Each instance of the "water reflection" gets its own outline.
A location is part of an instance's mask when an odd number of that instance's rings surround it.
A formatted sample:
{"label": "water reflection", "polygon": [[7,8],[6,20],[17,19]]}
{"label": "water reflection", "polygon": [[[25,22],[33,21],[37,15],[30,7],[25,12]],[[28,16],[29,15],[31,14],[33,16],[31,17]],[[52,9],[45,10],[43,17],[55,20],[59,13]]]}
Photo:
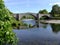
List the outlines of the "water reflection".
{"label": "water reflection", "polygon": [[29,24],[34,25],[36,25],[36,21],[32,19],[24,19],[22,20],[24,24],[25,23],[29,25]]}
{"label": "water reflection", "polygon": [[53,32],[57,32],[56,33],[60,31],[60,24],[51,24],[52,30]]}
{"label": "water reflection", "polygon": [[[14,30],[14,31],[16,34],[19,40],[18,45],[60,45],[60,24],[49,24],[39,23],[39,28],[36,27],[36,28],[22,29],[18,30]],[[30,20],[32,21],[30,23],[29,21],[27,22],[26,20],[23,22],[27,23],[26,22],[29,24],[36,24],[35,21]],[[57,34],[57,32],[58,32],[58,33]]]}
{"label": "water reflection", "polygon": [[43,24],[45,23],[39,23],[39,27],[46,28],[48,27],[46,26],[50,24],[45,24],[47,23]]}

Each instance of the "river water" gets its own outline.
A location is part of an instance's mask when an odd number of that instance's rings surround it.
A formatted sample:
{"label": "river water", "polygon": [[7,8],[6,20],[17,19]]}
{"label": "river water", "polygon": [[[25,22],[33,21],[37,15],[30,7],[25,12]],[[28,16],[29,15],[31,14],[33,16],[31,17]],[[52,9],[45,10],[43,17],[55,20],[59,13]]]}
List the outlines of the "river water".
{"label": "river water", "polygon": [[[14,33],[15,31],[17,38],[18,36],[18,45],[60,45],[60,25],[58,24],[44,24],[40,23],[39,26],[40,24],[39,28],[35,28],[23,29],[17,30],[19,29],[14,29]],[[33,23],[34,25],[33,21],[30,23]]]}

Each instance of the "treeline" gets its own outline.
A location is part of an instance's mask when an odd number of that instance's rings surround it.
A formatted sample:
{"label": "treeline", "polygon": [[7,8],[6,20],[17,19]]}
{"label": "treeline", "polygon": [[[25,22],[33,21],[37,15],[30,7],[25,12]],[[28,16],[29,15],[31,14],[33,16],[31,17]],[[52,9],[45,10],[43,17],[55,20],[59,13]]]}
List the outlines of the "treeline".
{"label": "treeline", "polygon": [[45,9],[39,11],[40,14],[51,14],[52,17],[60,17],[60,6],[56,4],[57,5],[53,5],[52,8],[53,9],[49,12]]}

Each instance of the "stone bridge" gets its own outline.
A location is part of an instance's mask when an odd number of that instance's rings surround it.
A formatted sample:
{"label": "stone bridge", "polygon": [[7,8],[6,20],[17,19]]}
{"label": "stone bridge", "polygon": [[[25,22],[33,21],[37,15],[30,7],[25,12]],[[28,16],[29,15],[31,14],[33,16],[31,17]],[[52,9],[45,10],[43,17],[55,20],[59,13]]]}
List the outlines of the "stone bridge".
{"label": "stone bridge", "polygon": [[38,18],[40,18],[44,16],[51,17],[51,15],[49,14],[39,14]]}
{"label": "stone bridge", "polygon": [[51,17],[50,14],[43,14],[31,13],[22,13],[18,14],[20,13],[16,13],[12,15],[18,20],[22,20],[20,19],[24,16],[29,16],[30,15],[34,17],[36,21],[37,20],[39,19],[43,16],[46,16]]}

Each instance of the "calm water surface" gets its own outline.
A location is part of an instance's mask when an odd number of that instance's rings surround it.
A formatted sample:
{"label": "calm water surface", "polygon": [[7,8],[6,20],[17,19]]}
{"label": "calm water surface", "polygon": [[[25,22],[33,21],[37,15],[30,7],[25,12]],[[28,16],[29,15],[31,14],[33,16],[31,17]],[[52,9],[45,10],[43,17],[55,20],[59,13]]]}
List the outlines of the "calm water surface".
{"label": "calm water surface", "polygon": [[36,21],[32,19],[24,19],[22,20],[25,24],[26,22],[29,26],[29,24],[34,25],[36,24]]}
{"label": "calm water surface", "polygon": [[[38,24],[41,26],[38,28],[34,28],[26,29],[14,30],[14,31],[16,34],[19,40],[18,43],[18,45],[60,45],[60,30],[59,32],[60,28],[58,24],[40,24],[42,23]],[[33,22],[32,21],[32,23],[33,23]],[[58,29],[58,27],[59,27],[59,28]]]}

